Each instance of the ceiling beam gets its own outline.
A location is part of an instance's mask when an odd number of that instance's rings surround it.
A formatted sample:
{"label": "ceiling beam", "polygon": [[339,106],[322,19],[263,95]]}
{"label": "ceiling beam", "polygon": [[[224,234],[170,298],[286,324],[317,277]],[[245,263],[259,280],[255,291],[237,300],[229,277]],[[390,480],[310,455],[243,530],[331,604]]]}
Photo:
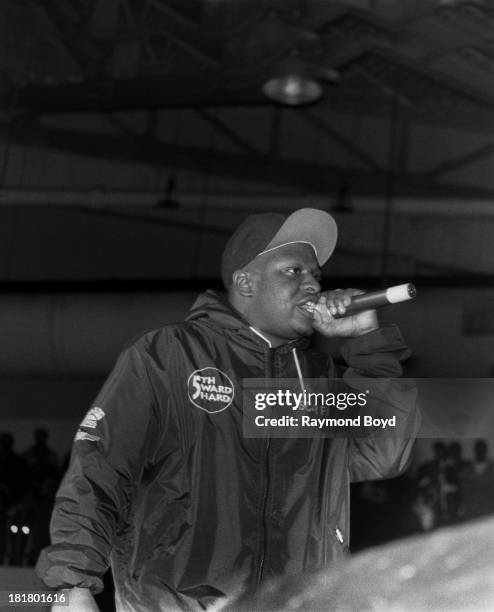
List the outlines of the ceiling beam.
{"label": "ceiling beam", "polygon": [[177,47],[192,57],[201,64],[206,65],[210,68],[219,68],[219,64],[215,59],[211,57],[203,50],[196,45],[187,40],[181,35],[180,36],[175,34],[169,30],[163,30],[162,34]]}
{"label": "ceiling beam", "polygon": [[476,161],[484,159],[490,156],[494,153],[494,143],[489,144],[481,147],[470,153],[449,160],[436,166],[427,172],[434,180],[445,174],[463,167]]}
{"label": "ceiling beam", "polygon": [[344,136],[322,119],[310,111],[301,114],[303,118],[319,131],[322,131],[329,139],[333,140],[366,166],[376,171],[384,171],[374,160],[371,156],[363,151],[358,147],[348,138]]}
{"label": "ceiling beam", "polygon": [[[152,293],[184,291],[191,291],[192,286],[194,292],[211,289],[223,290],[223,285],[218,273],[218,277],[190,278],[135,278],[116,279],[112,278],[79,280],[70,279],[58,280],[3,280],[0,284],[0,295],[31,294],[53,294],[134,293],[139,292]],[[412,281],[421,288],[429,288],[435,291],[440,288],[454,290],[460,287],[489,288],[494,287],[494,275],[466,272],[459,274],[418,273],[413,276]],[[335,267],[330,275],[323,269],[323,278],[331,282],[335,277],[346,279],[343,286],[358,287],[367,287],[374,284],[379,277],[373,273],[362,276],[341,275]],[[390,285],[402,284],[403,277],[399,275],[389,277]]]}
{"label": "ceiling beam", "polygon": [[88,77],[95,77],[102,74],[101,51],[94,42],[84,35],[84,29],[86,25],[82,17],[73,8],[70,3],[56,0],[33,0],[43,11],[54,29],[60,43],[64,48],[83,76]]}
{"label": "ceiling beam", "polygon": [[195,27],[198,25],[188,19],[185,15],[173,8],[168,4],[164,1],[160,0],[146,0],[148,5],[154,6],[157,10],[161,12],[167,17],[177,21],[183,25],[190,27]]}
{"label": "ceiling beam", "polygon": [[217,117],[205,110],[201,109],[197,109],[197,114],[205,121],[214,127],[219,132],[228,138],[234,145],[248,154],[260,155],[263,153],[242,138],[236,132]]}
{"label": "ceiling beam", "polygon": [[107,80],[70,84],[46,86],[28,86],[19,90],[16,107],[27,110],[33,114],[45,114],[79,112],[110,112],[141,109],[220,106],[251,105],[267,104],[267,99],[260,93],[260,88],[252,87],[252,83],[244,82],[236,87],[226,83],[219,72],[203,70],[197,74],[171,74],[157,76]]}
{"label": "ceiling beam", "polygon": [[[248,155],[188,146],[179,146],[157,141],[144,135],[119,136],[83,131],[49,128],[31,121],[11,125],[10,138],[14,141],[27,145],[31,145],[98,158],[129,161],[142,164],[163,167],[167,165],[204,173],[258,183],[268,183],[302,190],[307,193],[335,195],[343,182],[350,184],[355,195],[366,195],[383,196],[387,175],[381,172],[350,169],[328,164],[315,164],[296,160],[276,159],[263,155]],[[429,175],[425,174],[397,175],[394,197],[400,196],[490,199],[494,198],[494,190],[477,187],[443,184],[430,184]],[[0,136],[6,134],[9,124],[0,122]]]}
{"label": "ceiling beam", "polygon": [[[216,71],[203,71],[198,75],[168,75],[112,80],[87,81],[75,84],[23,87],[19,89],[15,104],[15,110],[28,112],[35,115],[82,113],[181,108],[250,107],[262,107],[267,108],[276,106],[261,93],[261,83],[245,80],[234,84],[226,82]],[[360,92],[343,89],[339,91],[332,88],[327,96],[313,106],[344,114],[360,113],[366,116],[389,117],[390,97],[377,93],[373,96],[368,92],[364,99]],[[402,117],[405,113],[411,123],[453,128],[474,133],[494,134],[494,112],[471,113],[467,118],[464,113],[456,115],[450,112],[441,115],[415,112],[411,107],[406,110],[402,107]],[[11,98],[7,92],[0,92],[0,109],[11,107]],[[306,109],[297,109],[302,113]]]}
{"label": "ceiling beam", "polygon": [[204,47],[199,43],[202,33],[199,27],[166,3],[155,0],[147,0],[148,4],[153,6],[159,11],[163,13],[163,20],[158,23],[154,20],[149,26],[150,30],[156,34],[158,31],[180,48],[202,64],[206,64],[211,68],[219,68],[219,63],[214,57],[210,56]]}
{"label": "ceiling beam", "polygon": [[117,129],[118,133],[127,135],[128,136],[133,136],[139,133],[134,130],[120,117],[114,114],[105,114],[104,117],[108,124]]}
{"label": "ceiling beam", "polygon": [[282,116],[283,108],[280,106],[275,106],[271,113],[269,134],[268,155],[273,158],[279,157],[280,149],[282,126]]}

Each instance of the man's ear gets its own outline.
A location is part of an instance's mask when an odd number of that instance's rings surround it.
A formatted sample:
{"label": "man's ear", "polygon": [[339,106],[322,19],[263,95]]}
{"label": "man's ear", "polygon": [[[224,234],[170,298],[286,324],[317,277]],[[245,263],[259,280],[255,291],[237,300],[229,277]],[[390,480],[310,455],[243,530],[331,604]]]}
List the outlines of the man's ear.
{"label": "man's ear", "polygon": [[232,285],[235,292],[240,295],[244,297],[251,297],[253,294],[253,280],[252,275],[248,272],[244,270],[237,270],[233,273],[232,280]]}

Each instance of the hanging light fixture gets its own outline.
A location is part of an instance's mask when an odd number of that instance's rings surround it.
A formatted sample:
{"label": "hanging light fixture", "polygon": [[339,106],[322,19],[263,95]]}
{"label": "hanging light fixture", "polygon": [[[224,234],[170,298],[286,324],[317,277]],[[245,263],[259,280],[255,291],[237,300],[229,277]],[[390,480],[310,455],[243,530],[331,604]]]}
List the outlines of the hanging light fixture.
{"label": "hanging light fixture", "polygon": [[320,80],[326,80],[332,82],[339,80],[339,73],[335,70],[322,68],[318,66],[313,66],[301,58],[296,51],[278,63],[272,76],[267,79],[262,86],[263,94],[270,99],[283,104],[295,106],[313,103],[322,97],[323,89]]}
{"label": "hanging light fixture", "polygon": [[272,100],[289,105],[301,105],[311,103],[317,101],[322,95],[322,87],[316,80],[305,78],[297,74],[289,74],[281,76],[274,77],[265,82],[262,89],[265,95]]}

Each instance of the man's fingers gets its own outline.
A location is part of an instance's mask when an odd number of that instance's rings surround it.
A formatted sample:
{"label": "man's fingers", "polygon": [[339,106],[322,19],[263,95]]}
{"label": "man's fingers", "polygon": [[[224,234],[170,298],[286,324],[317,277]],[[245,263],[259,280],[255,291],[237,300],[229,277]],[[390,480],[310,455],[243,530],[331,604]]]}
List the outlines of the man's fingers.
{"label": "man's fingers", "polygon": [[334,292],[330,292],[326,297],[326,305],[328,309],[332,316],[338,315],[344,315],[348,306],[351,302],[351,298],[346,291],[337,288]]}
{"label": "man's fingers", "polygon": [[333,316],[338,315],[344,315],[352,300],[352,296],[364,293],[363,291],[354,288],[344,289],[338,288],[333,291],[329,291],[322,294],[319,301],[319,304],[325,303],[326,307]]}

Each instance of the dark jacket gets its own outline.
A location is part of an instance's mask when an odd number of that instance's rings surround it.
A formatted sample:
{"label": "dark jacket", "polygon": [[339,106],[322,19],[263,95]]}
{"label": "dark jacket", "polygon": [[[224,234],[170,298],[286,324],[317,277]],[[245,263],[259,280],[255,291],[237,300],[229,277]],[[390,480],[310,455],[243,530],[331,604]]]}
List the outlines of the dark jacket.
{"label": "dark jacket", "polygon": [[[396,475],[405,467],[413,442],[401,432],[371,441],[337,438],[250,439],[242,435],[242,378],[298,378],[293,349],[304,378],[337,377],[332,357],[311,351],[306,338],[272,349],[245,321],[211,291],[198,298],[187,321],[146,334],[122,353],[115,368],[80,427],[73,448],[70,466],[59,490],[51,524],[52,546],[44,550],[38,562],[38,573],[49,587],[89,587],[94,593],[101,589],[101,577],[111,562],[120,610],[201,610],[216,599],[277,575],[315,570],[343,556],[349,537],[349,482],[355,479],[371,479]],[[400,376],[400,360],[408,351],[397,328],[387,327],[348,341],[342,351],[352,377]],[[405,389],[395,389],[392,393],[397,410],[406,415],[413,435],[415,424],[415,392]]]}

